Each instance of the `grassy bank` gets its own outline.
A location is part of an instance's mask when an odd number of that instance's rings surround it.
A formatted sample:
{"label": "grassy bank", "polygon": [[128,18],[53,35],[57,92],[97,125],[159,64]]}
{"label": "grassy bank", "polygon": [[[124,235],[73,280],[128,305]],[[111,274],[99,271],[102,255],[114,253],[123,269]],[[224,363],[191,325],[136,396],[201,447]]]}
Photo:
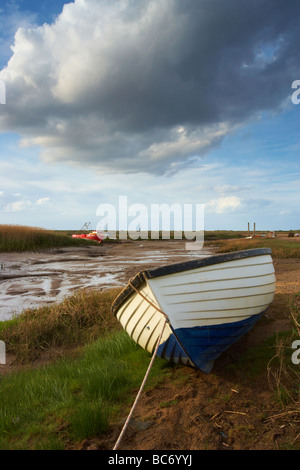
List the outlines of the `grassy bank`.
{"label": "grassy bank", "polygon": [[55,351],[61,347],[72,348],[90,342],[115,330],[119,329],[119,323],[112,315],[110,310],[112,302],[119,292],[121,288],[113,288],[106,291],[94,290],[80,290],[71,296],[64,299],[61,303],[53,304],[35,309],[24,310],[22,314],[14,319],[4,322],[0,322],[0,338],[5,342],[8,352],[12,354],[21,362],[31,361],[39,357],[44,351]]}
{"label": "grassy bank", "polygon": [[[149,354],[136,345],[122,329],[111,313],[111,303],[121,289],[115,288],[104,291],[93,290],[79,291],[59,304],[41,308],[25,310],[18,318],[0,323],[0,338],[5,342],[7,354],[14,354],[19,365],[19,371],[0,377],[0,449],[64,449],[72,447],[82,440],[108,430],[111,420],[116,420],[121,409],[132,400],[129,391],[139,386],[149,363]],[[167,372],[163,370],[166,361],[155,361],[147,386],[156,385]],[[46,359],[48,366],[42,366]]]}
{"label": "grassy bank", "polygon": [[252,239],[224,240],[218,240],[213,242],[213,245],[218,247],[218,252],[227,252],[236,251],[255,248],[262,248],[267,247],[272,249],[272,256],[275,258],[300,258],[300,243],[299,239],[287,238],[276,238],[272,239],[262,238],[256,238]]}
{"label": "grassy bank", "polygon": [[[123,330],[96,341],[84,348],[79,357],[62,359],[47,367],[30,370],[16,374],[12,374],[1,379],[0,396],[0,450],[31,449],[50,450],[75,448],[80,441],[100,434],[108,430],[111,421],[117,419],[121,409],[127,404],[132,405],[130,391],[140,385],[149,362],[149,355],[136,345]],[[160,380],[161,369],[166,364],[161,360],[157,360],[152,369],[147,386],[155,386]]]}
{"label": "grassy bank", "polygon": [[0,252],[13,252],[32,251],[69,246],[85,246],[87,243],[94,244],[94,242],[80,239],[74,239],[69,235],[36,227],[30,227],[14,225],[0,225]]}
{"label": "grassy bank", "polygon": [[[150,361],[150,355],[136,345],[122,329],[111,314],[110,307],[119,289],[112,289],[104,291],[80,291],[60,304],[45,308],[25,311],[21,316],[1,324],[0,338],[6,341],[7,352],[17,355],[20,362],[28,362],[20,370],[0,377],[0,449],[64,449],[77,448],[83,440],[103,435],[129,411]],[[263,370],[268,370],[269,383],[284,413],[299,412],[299,366],[291,365],[291,344],[300,335],[300,294],[296,294],[287,307],[290,311],[291,330],[270,338],[258,346],[247,351],[227,367],[233,382],[235,375],[251,382]],[[156,359],[145,387],[155,387],[161,382],[173,380],[174,368],[164,361]],[[58,350],[63,354],[42,367],[36,360]],[[189,369],[174,367],[181,374],[176,376],[176,380],[183,380]]]}

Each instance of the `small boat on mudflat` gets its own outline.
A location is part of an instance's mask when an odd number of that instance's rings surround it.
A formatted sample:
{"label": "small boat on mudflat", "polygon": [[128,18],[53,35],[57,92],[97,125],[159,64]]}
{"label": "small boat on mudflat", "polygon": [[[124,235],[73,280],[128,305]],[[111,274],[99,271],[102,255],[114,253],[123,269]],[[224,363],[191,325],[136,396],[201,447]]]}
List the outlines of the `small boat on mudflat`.
{"label": "small boat on mudflat", "polygon": [[99,244],[103,241],[104,237],[102,236],[101,232],[97,231],[92,231],[92,232],[85,234],[87,233],[78,234],[74,234],[73,233],[72,238],[79,238],[88,240],[92,240],[98,242]]}
{"label": "small boat on mudflat", "polygon": [[[112,311],[123,327],[136,343],[151,353],[155,350],[156,343],[160,339],[157,356],[176,363],[193,366],[206,373],[210,372],[216,359],[229,347],[251,329],[273,301],[275,290],[275,274],[270,248],[261,248],[221,254],[195,260],[154,268],[139,272],[120,293],[112,305]],[[165,324],[162,337],[159,337]]]}

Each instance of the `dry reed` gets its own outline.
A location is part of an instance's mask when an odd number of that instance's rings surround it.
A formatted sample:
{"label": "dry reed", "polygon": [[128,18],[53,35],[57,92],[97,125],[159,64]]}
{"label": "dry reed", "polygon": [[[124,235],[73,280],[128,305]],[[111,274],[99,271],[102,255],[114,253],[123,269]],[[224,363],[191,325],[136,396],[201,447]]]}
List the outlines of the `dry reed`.
{"label": "dry reed", "polygon": [[14,225],[0,225],[0,252],[27,251],[31,251],[50,248],[74,245],[80,245],[88,242],[86,240],[74,239],[65,234],[37,227],[33,227]]}

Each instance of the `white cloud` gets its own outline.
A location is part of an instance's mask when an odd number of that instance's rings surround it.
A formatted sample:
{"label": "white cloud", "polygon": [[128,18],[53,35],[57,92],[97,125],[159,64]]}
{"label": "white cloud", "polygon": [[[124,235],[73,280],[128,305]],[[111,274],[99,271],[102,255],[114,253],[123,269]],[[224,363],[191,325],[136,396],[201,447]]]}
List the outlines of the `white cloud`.
{"label": "white cloud", "polygon": [[45,198],[40,198],[36,201],[36,205],[43,205],[49,202],[50,202],[50,198],[48,197],[43,197]]}
{"label": "white cloud", "polygon": [[213,128],[208,127],[204,129],[200,129],[189,131],[185,128],[181,126],[171,131],[169,137],[169,141],[162,142],[153,144],[139,153],[139,156],[158,161],[167,159],[169,160],[173,158],[203,154],[206,150],[212,148],[210,147],[235,129],[226,123],[221,123]]}
{"label": "white cloud", "polygon": [[32,205],[31,201],[27,200],[19,200],[21,201],[12,202],[6,205],[4,209],[4,211],[9,212],[19,212],[28,209],[28,207]]}
{"label": "white cloud", "polygon": [[214,190],[218,193],[224,194],[229,193],[233,193],[251,190],[253,186],[249,185],[242,186],[240,185],[231,185],[225,184],[227,185],[219,185],[214,187]]}
{"label": "white cloud", "polygon": [[39,207],[43,206],[48,203],[52,200],[48,197],[43,197],[38,199],[34,202],[27,197],[22,195],[21,193],[17,193],[10,196],[10,200],[13,196],[13,198],[19,197],[17,198],[22,198],[16,201],[11,201],[7,203],[4,207],[4,211],[7,212],[17,212],[26,211],[30,210],[30,211],[34,210]]}
{"label": "white cloud", "polygon": [[29,28],[35,23],[36,17],[35,13],[24,12],[20,12],[15,2],[6,2],[5,8],[3,9],[0,8],[0,34],[1,38],[0,47],[0,60],[6,58],[8,59],[11,54],[11,49],[10,47],[13,42],[14,35],[17,29],[21,27],[25,28]]}
{"label": "white cloud", "polygon": [[278,213],[281,215],[286,215],[291,213],[291,210],[282,210]]}
{"label": "white cloud", "polygon": [[233,211],[237,209],[241,206],[242,202],[242,199],[236,196],[226,196],[228,197],[223,197],[215,199],[210,200],[209,202],[205,204],[205,208],[209,211],[215,212],[219,214]]}
{"label": "white cloud", "polygon": [[[190,163],[193,156],[202,157],[240,125],[259,111],[277,109],[290,92],[286,84],[297,63],[296,44],[295,38],[298,25],[293,13],[294,0],[268,3],[268,24],[267,28],[259,8],[249,7],[251,13],[237,0],[205,2],[202,9],[196,3],[177,0],[125,0],[121,2],[109,2],[102,0],[76,0],[66,5],[54,23],[29,27],[24,24],[16,31],[12,56],[7,65],[0,73],[0,78],[6,84],[7,94],[5,108],[1,108],[0,125],[2,130],[19,132],[23,146],[39,146],[42,158],[48,163],[62,162],[93,167],[103,172],[147,172],[155,174],[179,171],[181,162]],[[278,37],[284,38],[278,46],[271,62],[264,61],[264,67],[248,67],[246,72],[242,65],[253,61],[259,48],[264,52],[264,45],[275,44]],[[272,94],[266,92],[271,82]],[[233,18],[228,13],[231,9],[235,11]]]}

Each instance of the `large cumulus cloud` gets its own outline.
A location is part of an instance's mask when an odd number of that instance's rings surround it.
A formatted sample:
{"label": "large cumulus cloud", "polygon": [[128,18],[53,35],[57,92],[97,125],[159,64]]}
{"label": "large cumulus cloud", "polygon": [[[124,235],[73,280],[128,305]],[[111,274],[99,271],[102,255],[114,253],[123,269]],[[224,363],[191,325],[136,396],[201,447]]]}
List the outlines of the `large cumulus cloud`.
{"label": "large cumulus cloud", "polygon": [[128,0],[113,2],[102,0],[75,0],[75,3],[67,4],[54,23],[30,28],[24,27],[17,30],[12,48],[13,54],[7,65],[0,73],[0,78],[5,82],[7,91],[6,105],[1,108],[0,123],[2,131],[12,130],[21,134],[23,146],[39,145],[43,160],[50,162],[60,161],[93,166],[101,171],[128,172],[143,171],[157,173],[176,170],[181,165],[202,156],[239,125],[263,111],[278,109],[290,94],[291,83],[297,76],[297,46],[299,42],[297,16],[298,0],[254,0],[250,2],[238,0]]}

